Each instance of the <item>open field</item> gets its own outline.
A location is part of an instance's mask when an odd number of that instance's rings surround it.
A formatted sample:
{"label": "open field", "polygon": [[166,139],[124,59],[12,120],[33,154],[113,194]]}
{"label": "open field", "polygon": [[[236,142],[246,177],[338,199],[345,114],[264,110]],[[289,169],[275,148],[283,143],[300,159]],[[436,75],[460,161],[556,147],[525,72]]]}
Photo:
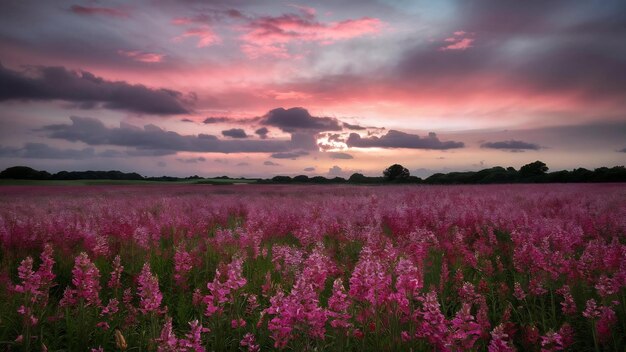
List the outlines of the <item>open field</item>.
{"label": "open field", "polygon": [[624,351],[626,340],[626,186],[618,184],[453,186],[301,186],[261,185],[209,187],[190,184],[138,184],[127,185],[3,186],[0,190],[0,350],[55,350],[212,351],[252,351],[280,349],[297,351],[474,350],[505,351]]}

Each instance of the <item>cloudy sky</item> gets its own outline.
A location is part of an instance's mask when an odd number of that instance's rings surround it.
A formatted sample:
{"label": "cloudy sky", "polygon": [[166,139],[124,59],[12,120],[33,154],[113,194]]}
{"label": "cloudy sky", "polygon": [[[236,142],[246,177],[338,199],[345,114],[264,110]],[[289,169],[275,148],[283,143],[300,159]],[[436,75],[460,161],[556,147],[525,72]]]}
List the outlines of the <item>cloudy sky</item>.
{"label": "cloudy sky", "polygon": [[387,165],[400,162],[418,177],[442,171],[475,170],[496,165],[517,167],[541,159],[553,170],[626,165],[626,3],[622,0],[583,1],[451,0],[248,1],[234,0],[181,1],[143,0],[130,2],[5,0],[0,3],[0,169],[20,164],[50,171],[86,169],[136,171],[145,175],[260,176],[303,174],[346,177],[355,172],[378,176]]}

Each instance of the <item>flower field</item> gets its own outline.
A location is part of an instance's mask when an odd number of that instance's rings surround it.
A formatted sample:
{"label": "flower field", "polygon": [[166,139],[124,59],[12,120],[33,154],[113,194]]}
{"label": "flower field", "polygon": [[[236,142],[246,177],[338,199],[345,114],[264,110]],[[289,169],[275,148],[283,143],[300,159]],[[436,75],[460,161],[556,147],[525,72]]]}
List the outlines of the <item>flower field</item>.
{"label": "flower field", "polygon": [[280,186],[258,185],[226,186],[177,185],[167,186],[8,186],[0,188],[0,350],[23,351],[251,351],[274,350],[307,351],[484,351],[625,351],[626,345],[626,187],[622,185],[548,185],[448,186]]}

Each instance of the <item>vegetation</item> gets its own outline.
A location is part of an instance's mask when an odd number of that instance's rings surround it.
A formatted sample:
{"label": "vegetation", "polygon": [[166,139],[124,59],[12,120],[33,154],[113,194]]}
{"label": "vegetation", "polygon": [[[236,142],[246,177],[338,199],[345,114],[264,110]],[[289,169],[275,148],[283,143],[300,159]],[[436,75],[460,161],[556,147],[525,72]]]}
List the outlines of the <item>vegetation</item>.
{"label": "vegetation", "polygon": [[311,193],[303,186],[248,186],[237,190],[190,185],[137,187],[28,187],[0,189],[0,350],[6,351],[309,351],[623,351],[626,346],[626,190],[620,185],[533,185],[426,187],[318,187]]}
{"label": "vegetation", "polygon": [[505,168],[498,166],[478,171],[436,173],[425,179],[410,175],[409,170],[402,165],[394,164],[385,169],[382,177],[369,177],[359,173],[352,174],[347,180],[341,177],[328,178],[321,176],[314,176],[300,175],[293,177],[282,175],[277,175],[270,179],[255,179],[233,178],[226,176],[211,178],[206,178],[196,175],[183,178],[167,176],[153,177],[145,177],[135,173],[125,173],[118,171],[75,171],[71,172],[63,171],[53,174],[22,166],[11,167],[0,172],[0,179],[60,181],[67,180],[101,180],[134,181],[177,182],[221,185],[239,183],[284,184],[341,184],[345,183],[354,184],[491,184],[518,183],[589,183],[626,182],[626,170],[625,166],[601,167],[591,171],[581,167],[570,171],[565,170],[548,173],[549,167],[541,161],[535,161],[521,167],[519,171],[512,167]]}

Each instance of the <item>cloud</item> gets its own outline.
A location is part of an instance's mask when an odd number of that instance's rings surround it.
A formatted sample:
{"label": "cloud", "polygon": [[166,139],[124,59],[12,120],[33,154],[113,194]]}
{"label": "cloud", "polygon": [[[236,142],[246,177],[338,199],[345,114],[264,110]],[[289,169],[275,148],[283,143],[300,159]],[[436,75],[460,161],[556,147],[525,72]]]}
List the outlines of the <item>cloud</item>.
{"label": "cloud", "polygon": [[266,139],[269,132],[269,131],[266,127],[262,127],[256,130],[255,129],[255,134],[256,134],[262,139]]}
{"label": "cloud", "polygon": [[203,157],[193,157],[189,158],[181,158],[175,159],[180,162],[189,164],[193,163],[194,164],[200,162],[204,162],[207,160]]}
{"label": "cloud", "polygon": [[317,132],[326,131],[338,131],[342,129],[338,120],[330,117],[317,117],[311,116],[309,112],[305,109],[300,107],[296,107],[285,110],[283,107],[270,110],[264,117],[264,124],[277,127],[286,132],[307,131]]}
{"label": "cloud", "polygon": [[334,167],[329,168],[328,175],[331,176],[341,176],[343,169],[340,167],[336,165],[332,166]]}
{"label": "cloud", "polygon": [[69,9],[74,13],[80,15],[92,16],[96,15],[100,15],[112,17],[118,17],[122,18],[125,17],[129,17],[129,13],[125,11],[113,8],[95,7],[74,5]]}
{"label": "cloud", "polygon": [[93,118],[70,116],[71,124],[57,124],[45,126],[38,130],[45,133],[48,137],[75,142],[79,141],[93,146],[98,145],[111,145],[135,148],[137,152],[148,153],[156,153],[161,155],[174,154],[179,151],[229,153],[247,152],[252,153],[272,153],[285,152],[300,148],[294,147],[294,142],[287,140],[220,140],[216,136],[204,134],[194,135],[184,135],[171,131],[164,130],[152,124],[146,125],[142,128],[123,123],[118,127],[107,127],[99,120]]}
{"label": "cloud", "polygon": [[626,148],[624,148],[620,150],[617,152],[626,153]]}
{"label": "cloud", "polygon": [[235,165],[236,166],[247,166],[251,165],[247,162],[240,162]]}
{"label": "cloud", "polygon": [[265,16],[250,19],[243,27],[246,32],[241,37],[244,43],[241,47],[242,51],[251,58],[267,55],[282,58],[289,58],[291,55],[286,45],[292,42],[314,42],[324,44],[330,44],[335,42],[378,33],[383,29],[383,22],[377,18],[365,17],[335,22],[322,23],[316,17],[316,13],[304,8],[299,8],[299,13],[289,13],[278,16]]}
{"label": "cloud", "polygon": [[157,162],[157,166],[160,167],[166,167],[167,165],[168,164],[162,161],[158,161],[160,162]]}
{"label": "cloud", "polygon": [[423,149],[436,149],[441,150],[457,148],[464,148],[464,142],[447,141],[443,142],[439,140],[435,133],[431,132],[427,137],[420,137],[416,135],[406,133],[395,130],[389,130],[386,134],[380,137],[375,136],[364,138],[356,133],[351,133],[346,143],[349,147],[370,148],[376,147],[383,148],[400,148]]}
{"label": "cloud", "polygon": [[329,156],[333,159],[352,159],[355,158],[351,155],[346,153],[340,152],[328,152]]}
{"label": "cloud", "polygon": [[468,33],[464,31],[455,31],[454,34],[443,41],[447,44],[444,46],[439,49],[445,51],[448,50],[465,50],[471,47],[474,41],[473,35],[472,33]]}
{"label": "cloud", "polygon": [[309,153],[305,151],[295,151],[291,152],[275,153],[271,155],[272,158],[281,159],[296,159],[299,157],[309,155]]}
{"label": "cloud", "polygon": [[316,170],[316,168],[314,167],[306,167],[308,168],[304,168],[303,171],[310,172],[312,172]]}
{"label": "cloud", "polygon": [[481,144],[481,148],[499,149],[506,150],[514,151],[531,150],[538,150],[542,148],[538,145],[517,140],[507,140],[509,141],[487,142]]}
{"label": "cloud", "polygon": [[203,120],[204,125],[205,124],[211,124],[228,122],[229,120],[229,118],[225,117],[208,117]]}
{"label": "cloud", "polygon": [[196,37],[198,40],[196,47],[201,48],[213,45],[221,42],[221,38],[208,26],[203,26],[199,27],[195,27],[187,29],[184,33],[174,38],[175,41],[181,41],[187,38]]}
{"label": "cloud", "polygon": [[233,138],[243,139],[244,138],[248,138],[248,136],[244,130],[239,128],[233,128],[231,129],[222,131],[222,135]]}
{"label": "cloud", "polygon": [[359,126],[361,125],[351,124],[344,122],[343,125],[343,127],[351,130],[367,130],[367,127]]}
{"label": "cloud", "polygon": [[268,166],[280,166],[280,164],[272,162],[273,161],[265,161],[263,164],[263,165]]}
{"label": "cloud", "polygon": [[25,143],[22,148],[8,147],[0,147],[0,156],[5,157],[27,158],[34,159],[72,159],[76,160],[85,159],[96,157],[96,153],[94,148],[74,149],[62,149],[50,146],[43,143]]}
{"label": "cloud", "polygon": [[62,67],[31,67],[27,70],[21,72],[8,69],[0,65],[0,101],[15,100],[64,100],[93,106],[97,103],[102,103],[104,108],[124,110],[141,113],[161,115],[185,114],[191,112],[186,106],[194,97],[186,97],[180,92],[167,89],[153,89],[139,84],[133,85],[123,81],[109,81],[85,71],[72,71]]}
{"label": "cloud", "polygon": [[165,55],[163,54],[139,51],[130,51],[118,50],[118,54],[129,58],[135,61],[147,63],[158,63],[162,62]]}

